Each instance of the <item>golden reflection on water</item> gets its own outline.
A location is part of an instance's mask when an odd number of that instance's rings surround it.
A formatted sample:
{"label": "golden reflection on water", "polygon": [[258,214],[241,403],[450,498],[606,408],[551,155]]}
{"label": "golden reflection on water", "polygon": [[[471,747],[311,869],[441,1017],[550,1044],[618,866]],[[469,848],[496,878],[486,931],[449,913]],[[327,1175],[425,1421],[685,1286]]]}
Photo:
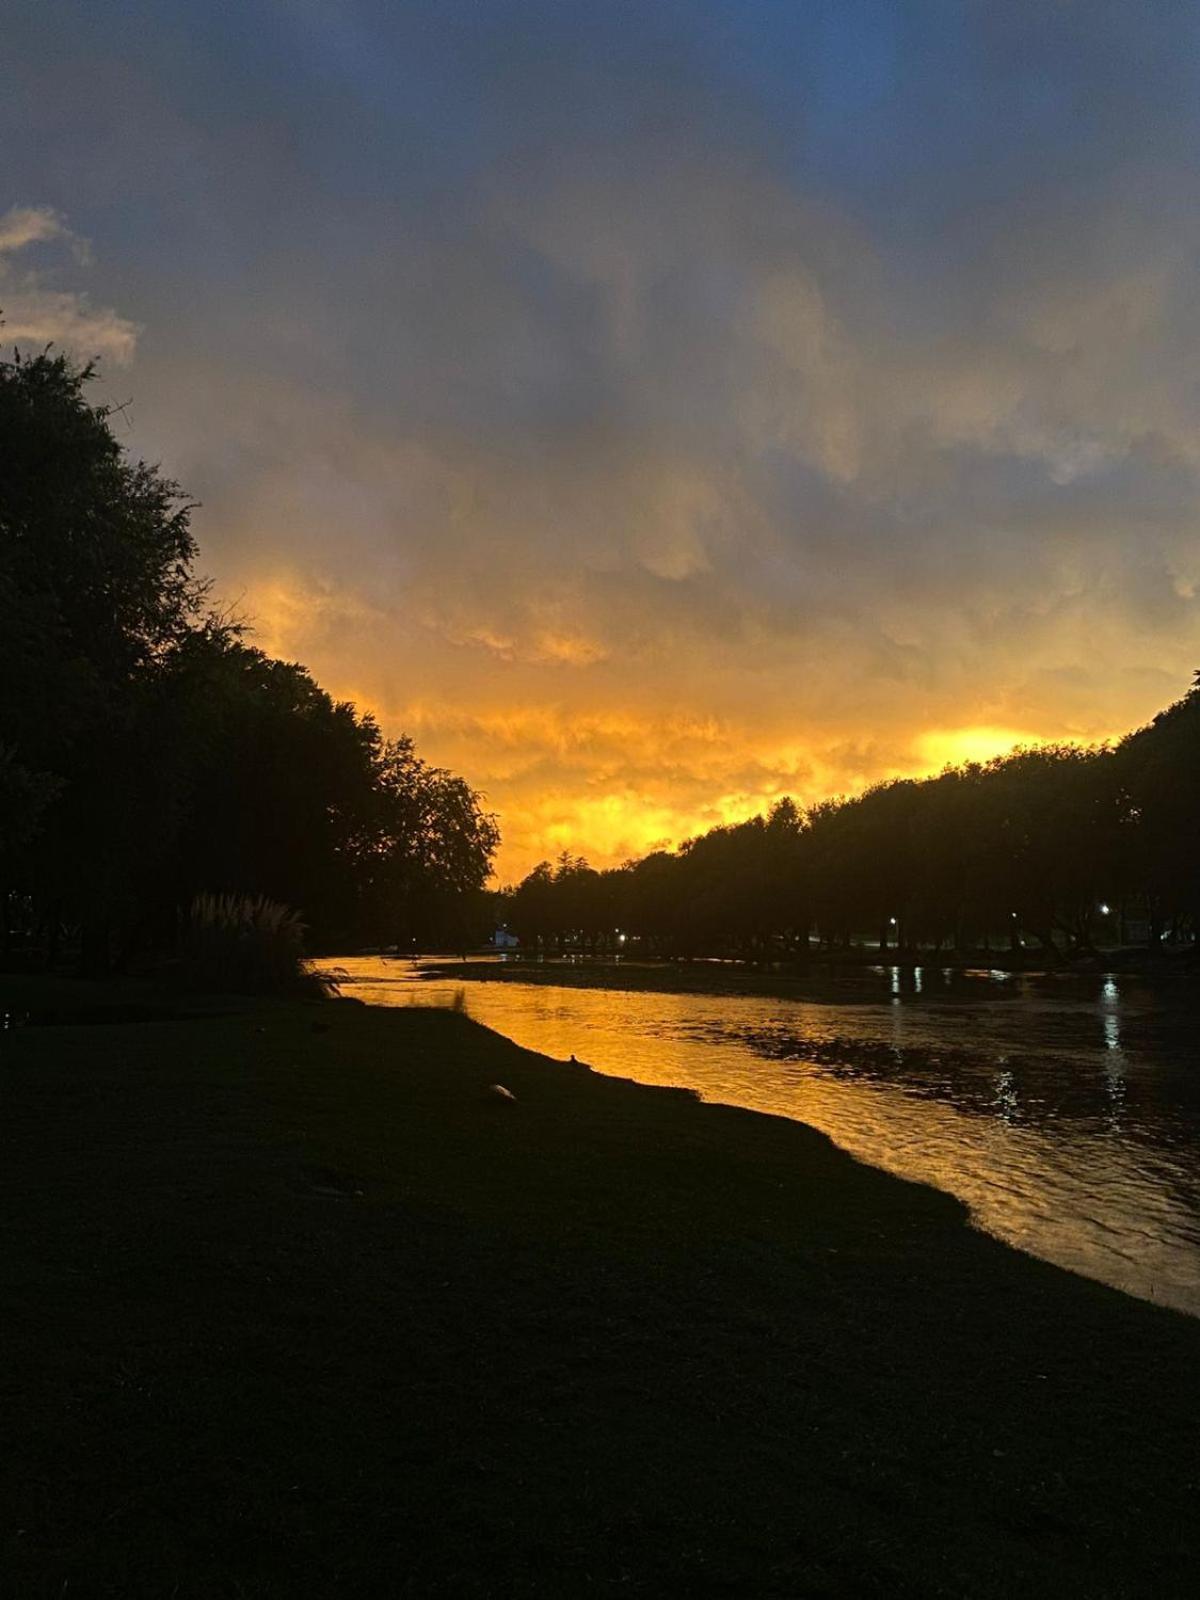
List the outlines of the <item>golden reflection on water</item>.
{"label": "golden reflection on water", "polygon": [[[875,1003],[636,991],[461,979],[447,963],[446,978],[422,979],[408,961],[347,957],[348,993],[375,1004],[454,1006],[525,1047],[565,1062],[573,1055],[598,1071],[650,1084],[690,1087],[704,1098],[804,1121],[861,1160],[955,1194],[966,1203],[976,1224],[1015,1246],[1138,1295],[1200,1315],[1200,1189],[1193,1145],[1125,1134],[1127,1060],[1122,1045],[1121,997],[1115,979],[1100,990],[1098,1033],[1075,1039],[1076,1021],[1050,1006],[1021,998],[990,1016],[985,1007],[933,1005],[921,975],[891,970]],[[1015,1038],[1023,1049],[1045,1049],[1060,1065],[1025,1093],[1005,1049]],[[1063,1074],[1068,1088],[1084,1078],[1096,1098],[1095,1113],[1063,1118],[1051,1099]]]}

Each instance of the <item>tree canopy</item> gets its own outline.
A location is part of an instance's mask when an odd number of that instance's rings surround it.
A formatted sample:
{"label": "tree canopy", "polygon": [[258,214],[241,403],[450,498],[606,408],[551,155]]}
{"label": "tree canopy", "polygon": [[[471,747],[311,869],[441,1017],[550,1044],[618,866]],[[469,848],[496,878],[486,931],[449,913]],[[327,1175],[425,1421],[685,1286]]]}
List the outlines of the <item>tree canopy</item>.
{"label": "tree canopy", "polygon": [[785,798],[767,815],[716,828],[670,852],[659,851],[604,873],[576,857],[542,864],[505,897],[505,914],[522,941],[590,949],[619,949],[631,938],[658,954],[760,958],[804,955],[814,941],[834,950],[859,938],[886,950],[1028,948],[1054,958],[1093,951],[1100,942],[1194,943],[1200,934],[1200,674],[1189,694],[1114,748],[1054,745],[1018,750],[985,763],[970,763],[922,780],[902,779],[877,784],[861,795],[825,800],[804,809]]}
{"label": "tree canopy", "polygon": [[182,911],[197,894],[265,896],[297,909],[319,943],[456,938],[476,916],[499,836],[496,824],[467,782],[421,761],[408,738],[386,739],[372,717],[330,697],[300,665],[272,659],[207,609],[208,585],[196,574],[190,503],[157,468],[130,459],[113,433],[111,408],[89,403],[92,368],[47,351],[0,362],[0,894],[3,931],[52,958],[63,935],[78,941],[87,963],[97,968],[146,946],[169,948]]}

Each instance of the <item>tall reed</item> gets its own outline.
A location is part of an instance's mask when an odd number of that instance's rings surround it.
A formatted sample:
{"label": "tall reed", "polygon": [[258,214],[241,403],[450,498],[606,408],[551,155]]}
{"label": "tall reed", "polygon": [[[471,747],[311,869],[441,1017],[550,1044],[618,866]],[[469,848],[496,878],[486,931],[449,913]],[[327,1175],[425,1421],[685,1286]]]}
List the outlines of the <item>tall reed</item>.
{"label": "tall reed", "polygon": [[260,895],[198,893],[187,913],[182,945],[185,970],[198,987],[241,993],[272,993],[310,989],[314,981],[306,971],[303,959],[304,925],[296,911]]}

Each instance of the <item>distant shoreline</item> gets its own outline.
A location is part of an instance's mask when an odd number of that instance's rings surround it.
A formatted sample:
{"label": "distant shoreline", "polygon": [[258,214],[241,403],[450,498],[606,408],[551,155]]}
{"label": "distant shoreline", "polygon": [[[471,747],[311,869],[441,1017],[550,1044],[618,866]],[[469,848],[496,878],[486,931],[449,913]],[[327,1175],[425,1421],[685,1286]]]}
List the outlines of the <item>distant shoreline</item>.
{"label": "distant shoreline", "polygon": [[[1129,976],[1195,980],[1196,965],[1177,957],[1093,961],[1015,967],[985,960],[932,956],[899,958],[891,953],[852,952],[847,959],[823,956],[805,964],[757,966],[731,961],[656,961],[634,957],[530,957],[469,955],[465,960],[425,955],[411,958],[380,953],[383,959],[412,960],[423,980],[445,980],[452,977],[473,981],[671,993],[774,995],[803,994],[837,985],[839,979],[896,969],[908,975],[927,970],[952,972],[963,977],[991,975],[1061,980]],[[1112,952],[1126,958],[1138,952]]]}

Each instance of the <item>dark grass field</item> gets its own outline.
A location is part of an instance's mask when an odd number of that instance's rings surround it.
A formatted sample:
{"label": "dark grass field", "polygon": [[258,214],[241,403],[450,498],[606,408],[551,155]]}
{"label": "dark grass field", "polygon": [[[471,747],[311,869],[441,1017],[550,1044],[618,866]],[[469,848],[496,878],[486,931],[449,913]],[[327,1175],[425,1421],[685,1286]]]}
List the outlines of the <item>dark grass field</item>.
{"label": "dark grass field", "polygon": [[[0,1594],[9,1597],[470,1596],[1185,1596],[1196,1579],[1200,1326],[1018,1255],[968,1229],[956,1202],[857,1165],[809,1129],[548,1063],[452,1014],[296,1003],[236,1007],[222,1016],[22,1027],[0,1035]],[[484,1095],[493,1080],[517,1094],[511,1106]],[[13,1003],[37,1011],[39,990],[27,984]]]}

